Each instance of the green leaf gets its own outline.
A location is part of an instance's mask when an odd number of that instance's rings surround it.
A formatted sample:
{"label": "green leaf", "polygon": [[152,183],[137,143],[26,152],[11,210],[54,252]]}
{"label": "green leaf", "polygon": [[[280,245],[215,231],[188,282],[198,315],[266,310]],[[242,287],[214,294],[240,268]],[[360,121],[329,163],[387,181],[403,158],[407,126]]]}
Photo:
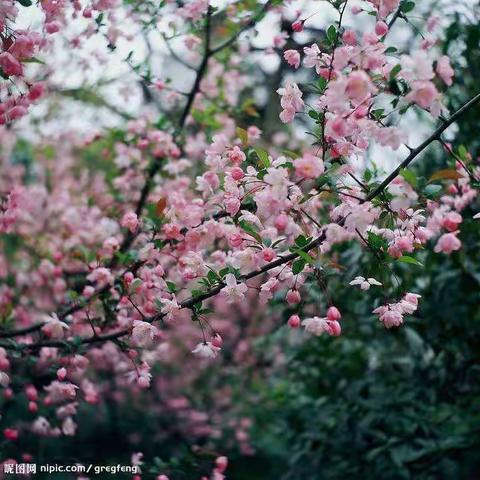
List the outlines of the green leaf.
{"label": "green leaf", "polygon": [[411,1],[403,1],[400,6],[400,8],[401,12],[406,13],[408,13],[414,9],[416,5],[415,6],[415,2]]}
{"label": "green leaf", "polygon": [[459,156],[465,161],[468,161],[469,157],[469,155],[468,151],[464,145],[460,145],[458,151]]}
{"label": "green leaf", "polygon": [[322,77],[318,77],[320,78],[317,81],[317,88],[322,92],[324,91],[326,87],[328,82],[326,78]]}
{"label": "green leaf", "polygon": [[239,226],[248,234],[252,236],[254,238],[260,243],[262,243],[262,240],[260,236],[255,229],[255,227],[250,223],[246,221],[243,220],[239,222]]}
{"label": "green leaf", "polygon": [[240,139],[244,145],[248,144],[248,133],[245,129],[238,127],[236,129],[236,134]]}
{"label": "green leaf", "polygon": [[413,187],[416,187],[418,183],[416,175],[411,170],[403,169],[400,172],[400,174],[405,180],[408,183]]}
{"label": "green leaf", "polygon": [[388,243],[386,239],[385,238],[370,231],[367,234],[368,243],[370,247],[376,250],[382,249],[385,250],[388,248]]}
{"label": "green leaf", "polygon": [[45,65],[45,62],[35,57],[29,57],[31,58],[23,59],[22,62],[25,63],[36,63],[40,64]]}
{"label": "green leaf", "polygon": [[301,248],[307,245],[308,243],[308,242],[307,238],[303,235],[299,235],[295,240],[295,244],[299,247]]}
{"label": "green leaf", "polygon": [[305,260],[303,259],[299,259],[295,261],[294,261],[292,265],[292,271],[294,275],[297,275],[302,272],[306,264]]}
{"label": "green leaf", "polygon": [[332,25],[328,28],[327,33],[327,39],[328,39],[330,43],[334,44],[337,38],[337,30],[335,26],[333,25]]}
{"label": "green leaf", "polygon": [[423,264],[414,258],[410,256],[402,256],[397,259],[398,262],[411,264],[416,265],[421,267],[425,266]]}
{"label": "green leaf", "polygon": [[305,262],[311,265],[315,265],[315,259],[312,258],[309,254],[302,250],[297,250],[295,253],[301,257]]}
{"label": "green leaf", "polygon": [[33,2],[30,0],[18,0],[16,1],[22,5],[22,6],[27,7],[31,6]]}
{"label": "green leaf", "polygon": [[398,74],[401,70],[402,68],[400,64],[398,64],[394,66],[390,72],[390,73],[389,77],[390,81],[394,79]]}
{"label": "green leaf", "polygon": [[282,149],[282,153],[283,153],[287,156],[293,159],[295,159],[299,157],[299,154],[293,151],[285,149]]}
{"label": "green leaf", "polygon": [[268,153],[264,150],[260,148],[256,147],[254,147],[254,149],[260,161],[260,165],[264,168],[269,168],[270,164]]}
{"label": "green leaf", "polygon": [[170,293],[176,293],[177,289],[176,284],[170,281],[166,281],[166,284],[168,289]]}

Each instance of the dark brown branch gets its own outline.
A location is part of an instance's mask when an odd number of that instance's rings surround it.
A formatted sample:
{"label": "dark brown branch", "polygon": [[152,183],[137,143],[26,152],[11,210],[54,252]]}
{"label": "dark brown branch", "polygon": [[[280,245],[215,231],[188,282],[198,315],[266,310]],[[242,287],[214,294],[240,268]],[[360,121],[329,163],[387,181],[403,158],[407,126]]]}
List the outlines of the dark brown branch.
{"label": "dark brown branch", "polygon": [[440,139],[443,132],[457,120],[462,115],[467,111],[480,102],[480,92],[453,114],[449,119],[445,121],[419,146],[411,150],[410,154],[385,178],[383,182],[368,195],[365,200],[370,201],[381,193],[399,174],[401,170],[405,168],[421,153],[433,142]]}

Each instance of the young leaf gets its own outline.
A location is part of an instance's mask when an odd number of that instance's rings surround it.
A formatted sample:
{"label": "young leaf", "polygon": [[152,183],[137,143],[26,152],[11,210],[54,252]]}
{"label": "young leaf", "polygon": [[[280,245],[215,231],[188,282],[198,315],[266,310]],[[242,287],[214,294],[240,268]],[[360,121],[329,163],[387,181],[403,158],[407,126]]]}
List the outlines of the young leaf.
{"label": "young leaf", "polygon": [[333,25],[332,25],[328,28],[327,33],[327,39],[328,39],[330,43],[334,44],[336,40],[337,36],[337,31],[335,26]]}
{"label": "young leaf", "polygon": [[403,169],[400,172],[400,174],[405,180],[408,183],[413,187],[415,188],[418,184],[416,175],[411,170]]}
{"label": "young leaf", "polygon": [[256,147],[254,149],[260,161],[260,165],[264,168],[269,168],[270,164],[268,153],[264,150],[260,148]]}
{"label": "young leaf", "polygon": [[394,66],[390,72],[389,79],[392,80],[396,77],[401,70],[402,68],[400,64],[398,64]]}
{"label": "young leaf", "polygon": [[244,145],[248,144],[248,133],[245,129],[238,127],[236,129],[236,134],[240,139]]}
{"label": "young leaf", "polygon": [[445,179],[456,180],[464,177],[460,174],[460,173],[453,169],[444,169],[436,172],[429,178],[428,183],[431,183],[437,180],[441,180]]}
{"label": "young leaf", "polygon": [[248,234],[254,238],[260,243],[262,243],[262,240],[260,236],[257,232],[252,224],[243,220],[239,222],[239,226]]}
{"label": "young leaf", "polygon": [[411,264],[416,265],[421,267],[425,266],[423,264],[414,258],[410,256],[402,256],[397,259],[398,262]]}
{"label": "young leaf", "polygon": [[294,261],[292,265],[292,271],[294,275],[297,275],[302,272],[306,264],[305,260],[303,259],[299,259],[295,261]]}
{"label": "young leaf", "polygon": [[167,202],[166,198],[162,197],[157,202],[155,208],[155,212],[158,217],[162,216],[165,210],[167,203]]}

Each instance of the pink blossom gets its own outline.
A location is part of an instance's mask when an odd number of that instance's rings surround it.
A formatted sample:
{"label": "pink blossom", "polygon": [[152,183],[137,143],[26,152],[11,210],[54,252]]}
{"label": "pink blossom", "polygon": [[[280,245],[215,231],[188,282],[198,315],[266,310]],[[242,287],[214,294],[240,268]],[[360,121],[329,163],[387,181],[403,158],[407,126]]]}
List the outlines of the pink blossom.
{"label": "pink blossom", "polygon": [[264,261],[269,262],[273,260],[274,259],[276,255],[275,251],[271,248],[264,248],[261,253],[262,257]]}
{"label": "pink blossom", "polygon": [[441,252],[446,254],[450,254],[454,251],[456,251],[460,249],[462,245],[461,241],[460,241],[456,235],[457,232],[444,234],[440,237],[435,246],[433,250],[437,253]]}
{"label": "pink blossom", "polygon": [[210,342],[202,342],[204,343],[199,343],[192,352],[193,353],[203,358],[211,359],[212,358],[216,358],[217,355],[220,350],[220,348],[216,347]]}
{"label": "pink blossom", "polygon": [[327,311],[327,319],[331,321],[337,321],[341,319],[341,314],[337,307],[333,306],[331,306]]}
{"label": "pink blossom", "polygon": [[291,315],[288,320],[288,325],[292,328],[297,328],[300,326],[301,322],[300,318],[299,316],[294,314],[295,315]]}
{"label": "pink blossom", "polygon": [[216,333],[215,334],[212,338],[211,342],[214,347],[221,348],[223,344],[223,339],[220,334]]}
{"label": "pink blossom", "polygon": [[227,195],[229,196],[226,196],[224,202],[226,211],[232,216],[236,215],[240,209],[241,204],[240,199],[235,196],[231,195]]}
{"label": "pink blossom", "polygon": [[29,90],[28,97],[31,101],[34,101],[38,99],[43,95],[45,88],[45,86],[43,82],[37,82],[31,86]]}
{"label": "pink blossom", "polygon": [[66,400],[71,400],[75,399],[76,395],[76,391],[79,387],[72,383],[64,382],[60,382],[55,380],[46,387],[44,389],[48,394],[45,399],[45,403],[58,403],[62,402]]}
{"label": "pink blossom", "polygon": [[349,97],[350,98],[356,101],[361,101],[365,99],[374,89],[371,84],[370,77],[363,71],[353,71],[348,77],[346,87],[346,92]]}
{"label": "pink blossom", "polygon": [[109,284],[113,284],[114,277],[111,271],[107,268],[103,267],[100,267],[93,270],[87,277],[89,281],[97,283],[99,287],[103,287]]}
{"label": "pink blossom", "polygon": [[228,458],[225,456],[221,456],[216,458],[215,463],[217,469],[220,473],[224,473],[226,470],[228,466]]}
{"label": "pink blossom", "polygon": [[289,305],[294,305],[300,303],[301,299],[301,296],[298,290],[294,290],[292,289],[287,292],[286,296],[286,300]]}
{"label": "pink blossom", "polygon": [[8,387],[8,386],[10,383],[10,377],[4,372],[0,371],[0,386],[2,386],[4,388]]}
{"label": "pink blossom", "polygon": [[150,323],[144,321],[136,320],[133,323],[132,338],[136,344],[142,347],[150,346],[158,333],[157,328]]}
{"label": "pink blossom", "polygon": [[352,30],[345,30],[345,32],[343,34],[342,38],[345,44],[350,45],[355,45],[357,42],[357,38],[356,33]]}
{"label": "pink blossom", "polygon": [[289,218],[286,214],[282,213],[283,214],[280,214],[276,217],[274,223],[276,229],[277,227],[277,230],[282,231],[287,227]]}
{"label": "pink blossom", "polygon": [[181,308],[176,299],[174,295],[173,294],[172,299],[162,299],[161,302],[162,306],[161,309],[161,313],[165,315],[166,320],[172,321],[178,313]]}
{"label": "pink blossom", "polygon": [[57,315],[54,313],[45,318],[45,323],[41,330],[50,338],[55,339],[63,338],[64,334],[64,331],[69,329],[69,326],[64,322],[60,321]]}
{"label": "pink blossom", "polygon": [[123,215],[121,222],[121,226],[127,228],[132,233],[134,233],[137,229],[139,223],[138,218],[135,212],[128,212]]}
{"label": "pink blossom", "polygon": [[283,109],[280,115],[280,119],[285,123],[290,123],[294,118],[296,113],[302,110],[304,106],[304,103],[302,99],[303,95],[301,91],[298,87],[296,83],[289,83],[283,88],[279,88],[277,92],[281,97],[281,105]]}
{"label": "pink blossom", "polygon": [[330,329],[329,322],[326,318],[322,318],[316,316],[308,318],[302,321],[302,327],[303,325],[306,331],[315,335],[319,336],[326,332],[330,334]]}
{"label": "pink blossom", "polygon": [[298,51],[297,50],[289,49],[291,50],[286,50],[284,53],[284,58],[290,66],[292,66],[296,69],[298,69],[300,65],[300,55]]}
{"label": "pink blossom", "polygon": [[235,181],[239,181],[243,179],[245,175],[244,171],[240,168],[238,167],[234,167],[233,169],[232,167],[231,173],[230,171],[232,177]]}
{"label": "pink blossom", "polygon": [[7,117],[11,120],[19,119],[27,114],[27,108],[18,104],[11,109],[7,112]]}
{"label": "pink blossom", "polygon": [[438,100],[439,94],[435,86],[432,82],[428,81],[416,81],[411,84],[413,90],[405,97],[407,101],[416,103],[423,108],[427,109],[431,107],[434,101]]}
{"label": "pink blossom", "polygon": [[332,336],[340,336],[342,331],[340,323],[338,321],[332,320],[334,321],[328,321],[328,328],[327,332]]}
{"label": "pink blossom", "polygon": [[374,278],[369,278],[367,279],[361,276],[357,276],[348,284],[353,285],[359,285],[362,290],[367,290],[373,285],[381,286],[382,284],[379,282]]}
{"label": "pink blossom", "polygon": [[177,240],[179,241],[183,239],[183,235],[181,232],[181,226],[175,223],[168,223],[163,226],[163,230],[167,239],[173,240]]}
{"label": "pink blossom", "polygon": [[228,153],[228,157],[229,159],[234,165],[239,166],[242,162],[246,160],[246,156],[244,152],[237,146],[234,146]]}
{"label": "pink blossom", "polygon": [[23,74],[23,68],[21,64],[11,53],[7,52],[2,52],[0,55],[0,66],[4,73],[8,76],[19,76]]}
{"label": "pink blossom", "polygon": [[450,232],[454,232],[462,221],[462,217],[458,212],[452,211],[446,214],[442,221],[442,226],[447,230]]}
{"label": "pink blossom", "polygon": [[453,84],[454,71],[451,66],[449,58],[447,56],[443,56],[438,59],[436,67],[436,71],[440,77],[444,82],[448,86]]}
{"label": "pink blossom", "polygon": [[59,31],[60,31],[61,25],[58,21],[53,21],[45,23],[45,29],[47,33],[51,34],[56,33]]}
{"label": "pink blossom", "polygon": [[226,299],[228,303],[232,303],[237,302],[243,300],[248,288],[246,284],[242,283],[237,283],[236,277],[231,272],[225,276],[225,287],[223,287],[221,291]]}
{"label": "pink blossom", "polygon": [[375,32],[378,36],[382,36],[386,35],[389,29],[387,24],[386,23],[382,21],[378,21],[375,26]]}
{"label": "pink blossom", "polygon": [[297,175],[301,178],[315,179],[324,173],[324,165],[322,159],[307,152],[304,156],[297,158],[294,162],[295,171]]}
{"label": "pink blossom", "polygon": [[386,328],[398,327],[399,326],[403,323],[403,316],[401,312],[396,310],[392,310],[388,309],[380,318]]}
{"label": "pink blossom", "polygon": [[298,20],[294,22],[293,22],[291,26],[293,31],[295,32],[299,32],[303,31],[304,27],[304,20]]}

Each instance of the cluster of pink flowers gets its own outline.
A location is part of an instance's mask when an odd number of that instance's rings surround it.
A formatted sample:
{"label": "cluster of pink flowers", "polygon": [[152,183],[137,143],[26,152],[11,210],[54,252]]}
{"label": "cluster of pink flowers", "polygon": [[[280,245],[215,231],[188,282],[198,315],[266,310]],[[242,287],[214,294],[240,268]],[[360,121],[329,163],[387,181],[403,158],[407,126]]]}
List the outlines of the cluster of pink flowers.
{"label": "cluster of pink flowers", "polygon": [[109,13],[109,25],[106,33],[109,43],[113,48],[120,37],[125,36],[118,25],[114,11],[121,3],[116,0],[98,0],[83,8],[80,1],[69,2],[54,0],[43,0],[38,4],[44,14],[42,31],[16,28],[16,21],[20,13],[19,3],[14,0],[0,0],[0,76],[0,125],[9,124],[25,116],[30,106],[44,95],[47,83],[44,79],[54,69],[54,65],[48,65],[44,68],[40,67],[41,72],[35,71],[32,65],[36,64],[37,69],[44,59],[36,57],[40,55],[48,59],[52,56],[51,41],[50,36],[66,29],[69,23],[81,15],[83,19],[91,19],[87,28],[70,40],[74,47],[80,47],[82,37],[88,38],[99,28],[93,16],[96,11],[100,14]]}
{"label": "cluster of pink flowers", "polygon": [[[18,14],[18,8],[13,0],[0,0],[0,36],[2,40],[0,47],[0,73],[3,78],[0,82],[0,126],[22,117],[26,114],[30,104],[41,97],[45,88],[43,82],[29,81],[26,76],[26,63],[34,58],[39,49],[43,48],[45,44],[45,39],[40,33],[32,31],[12,28]],[[9,81],[14,82],[21,93],[12,93]]]}
{"label": "cluster of pink flowers", "polygon": [[404,323],[404,315],[411,315],[418,309],[418,299],[422,296],[412,293],[406,293],[402,300],[398,302],[381,306],[373,310],[373,313],[379,314],[379,318],[386,328],[398,327]]}

